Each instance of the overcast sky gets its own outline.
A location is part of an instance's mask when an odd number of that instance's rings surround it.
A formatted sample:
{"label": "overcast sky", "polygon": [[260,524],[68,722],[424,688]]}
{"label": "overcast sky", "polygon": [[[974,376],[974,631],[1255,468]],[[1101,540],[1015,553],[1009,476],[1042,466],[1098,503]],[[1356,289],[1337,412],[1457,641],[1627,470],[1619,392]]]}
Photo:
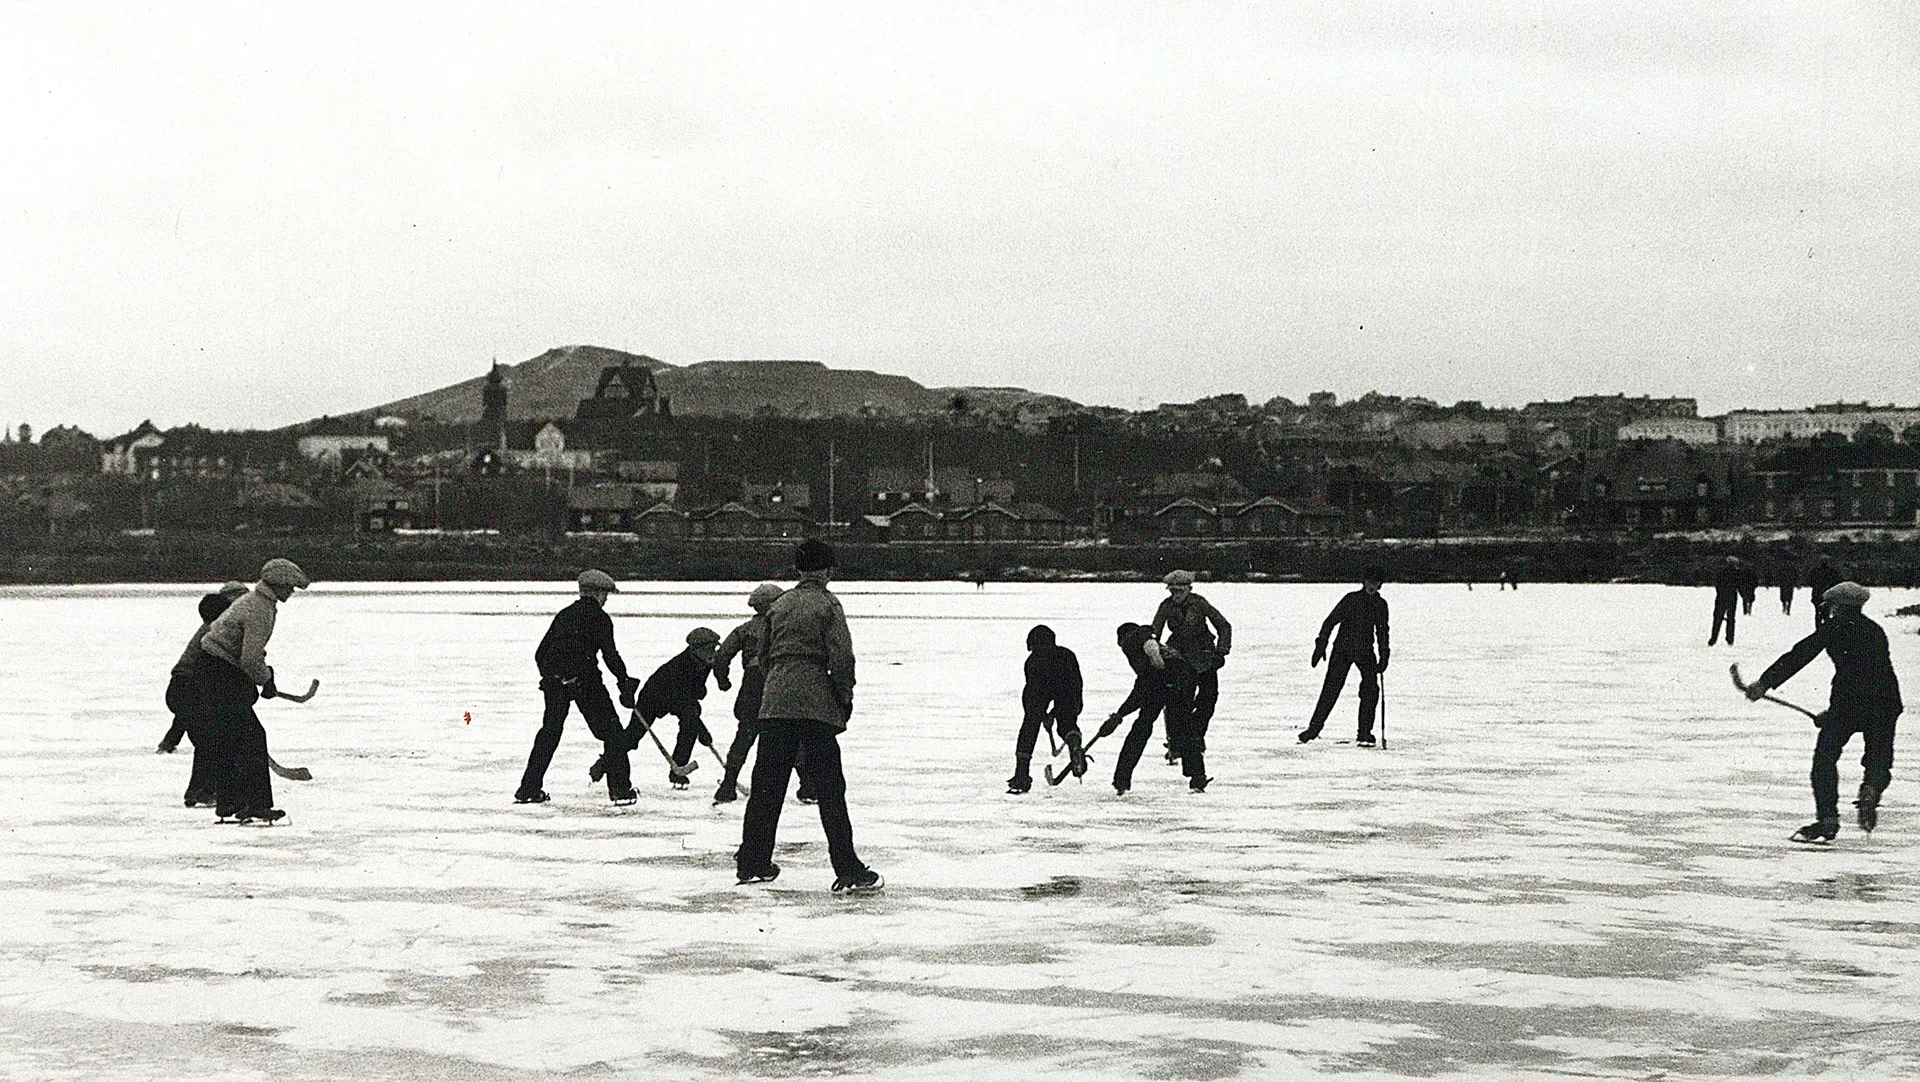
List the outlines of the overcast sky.
{"label": "overcast sky", "polygon": [[0,2],[0,423],[75,423],[106,437],[140,421],[266,427],[394,400],[565,344],[600,344],[685,364],[707,359],[800,358],[905,375],[930,385],[1011,384],[1129,409],[1235,390],[1254,398],[1379,391],[1504,405],[1586,392],[1697,396],[1705,412],[1850,399],[1920,403],[1920,6],[1912,3],[1353,3],[659,4],[96,4]]}

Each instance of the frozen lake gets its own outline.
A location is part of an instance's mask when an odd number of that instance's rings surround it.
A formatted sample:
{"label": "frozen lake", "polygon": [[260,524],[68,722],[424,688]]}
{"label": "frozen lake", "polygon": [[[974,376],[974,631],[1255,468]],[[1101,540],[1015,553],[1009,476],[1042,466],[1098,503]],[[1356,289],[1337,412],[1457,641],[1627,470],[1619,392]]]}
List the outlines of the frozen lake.
{"label": "frozen lake", "polygon": [[[843,745],[860,852],[889,880],[879,896],[836,899],[814,809],[787,805],[775,885],[733,885],[741,805],[712,809],[713,761],[674,792],[649,744],[634,755],[640,803],[615,810],[585,774],[598,749],[575,714],[548,777],[548,806],[510,803],[541,712],[531,652],[571,584],[324,584],[285,605],[270,654],[288,688],[323,680],[310,704],[261,703],[276,757],[317,777],[275,786],[292,824],[271,829],[215,826],[211,812],[180,807],[189,758],[152,754],[168,720],[160,696],[206,586],[0,589],[0,800],[8,828],[0,874],[0,1077],[28,1079],[461,1079],[851,1076],[906,1079],[1539,1078],[1913,1077],[1920,1072],[1920,833],[1913,759],[1898,758],[1879,832],[1808,850],[1784,840],[1812,815],[1806,775],[1815,730],[1799,714],[1737,697],[1725,671],[1737,659],[1750,677],[1811,626],[1804,592],[1791,618],[1764,591],[1735,648],[1707,648],[1710,590],[1634,586],[1395,586],[1386,752],[1352,748],[1355,679],[1319,744],[1296,744],[1323,672],[1306,664],[1317,625],[1344,586],[1201,585],[1236,627],[1208,757],[1216,784],[1196,796],[1150,750],[1127,797],[1107,784],[1119,738],[1102,741],[1087,781],[1007,797],[1025,630],[1046,621],[1082,658],[1092,729],[1129,686],[1112,627],[1152,616],[1158,585],[839,584],[859,656],[858,710]],[[610,602],[627,664],[643,677],[702,622],[723,633],[745,615],[746,584],[641,584]],[[1920,621],[1888,615],[1917,594],[1878,590],[1867,611],[1887,626],[1910,703],[1920,694]],[[1821,658],[1780,694],[1823,707],[1829,665]],[[731,734],[730,693],[709,692],[708,713],[722,745]],[[1857,740],[1841,767],[1843,801],[1859,782]]]}

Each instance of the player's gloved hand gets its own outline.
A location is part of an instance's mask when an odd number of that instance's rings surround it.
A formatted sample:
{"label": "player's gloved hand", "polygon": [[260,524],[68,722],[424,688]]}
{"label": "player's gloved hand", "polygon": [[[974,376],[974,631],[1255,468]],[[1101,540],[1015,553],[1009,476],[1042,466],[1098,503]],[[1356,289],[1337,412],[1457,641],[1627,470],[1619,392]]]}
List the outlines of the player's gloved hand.
{"label": "player's gloved hand", "polygon": [[1326,645],[1324,641],[1317,641],[1311,659],[1311,665],[1316,667],[1325,659],[1326,653]]}
{"label": "player's gloved hand", "polygon": [[728,675],[724,672],[717,672],[715,675],[716,686],[723,691],[730,690],[732,686],[732,682]]}
{"label": "player's gloved hand", "polygon": [[1097,733],[1100,738],[1115,732],[1122,722],[1122,716],[1117,713],[1110,715],[1103,723]]}
{"label": "player's gloved hand", "polygon": [[267,666],[267,676],[260,693],[262,698],[273,698],[278,695],[274,671],[271,666]]}
{"label": "player's gloved hand", "polygon": [[1812,719],[1814,726],[1819,729],[1824,729],[1829,719],[1829,712],[1823,711],[1817,715]]}
{"label": "player's gloved hand", "polygon": [[1380,654],[1379,659],[1378,672],[1384,673],[1388,667],[1390,659],[1390,652],[1383,650]]}
{"label": "player's gloved hand", "polygon": [[1751,701],[1759,701],[1764,697],[1769,689],[1763,685],[1757,682],[1748,686],[1745,690],[1746,697]]}
{"label": "player's gloved hand", "polygon": [[635,704],[635,696],[640,686],[640,681],[634,677],[620,678],[618,682],[619,692],[619,701],[622,707],[632,709]]}

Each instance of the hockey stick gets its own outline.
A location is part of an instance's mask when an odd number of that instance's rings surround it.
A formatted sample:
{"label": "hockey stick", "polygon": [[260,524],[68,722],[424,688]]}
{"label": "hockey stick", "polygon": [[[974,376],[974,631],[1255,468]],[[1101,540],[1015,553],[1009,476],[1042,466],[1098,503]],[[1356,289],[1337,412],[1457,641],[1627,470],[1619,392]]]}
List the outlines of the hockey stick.
{"label": "hockey stick", "polygon": [[[309,769],[304,767],[285,767],[269,756],[268,764],[273,773],[287,780],[304,781],[312,780],[312,775]],[[319,684],[318,679],[312,679],[308,690],[303,694],[293,694],[276,691],[275,697],[297,703],[303,703],[311,700],[318,690]]]}
{"label": "hockey stick", "polygon": [[[1775,696],[1770,693],[1763,693],[1760,698],[1792,709],[1818,722],[1820,715],[1803,707]],[[1752,685],[1743,680],[1740,673],[1738,663],[1733,663],[1730,667],[1730,673],[1733,684],[1742,694],[1748,694]]]}
{"label": "hockey stick", "polygon": [[269,755],[268,764],[273,773],[284,779],[298,781],[310,781],[313,776],[308,768],[302,767],[286,767],[276,761]]}
{"label": "hockey stick", "polygon": [[[641,725],[669,765],[669,776],[684,784],[689,775],[698,768],[698,763],[690,760],[687,764],[679,764],[674,761],[672,755],[654,731],[651,724],[643,721],[637,707],[630,717],[629,730],[636,724]],[[637,738],[633,742],[637,748]]]}
{"label": "hockey stick", "polygon": [[317,679],[311,679],[309,689],[303,694],[294,694],[281,691],[276,691],[275,697],[297,703],[303,703],[311,700],[318,690],[320,683]]}
{"label": "hockey stick", "polygon": [[[1072,776],[1071,767],[1071,760],[1062,767],[1057,775],[1051,763],[1045,767],[1043,772],[1049,785],[1058,786],[1067,776]],[[1089,753],[1092,748],[1104,734],[1096,731],[1096,735],[1082,747],[1082,758],[1085,763],[1090,766],[1092,761]]]}

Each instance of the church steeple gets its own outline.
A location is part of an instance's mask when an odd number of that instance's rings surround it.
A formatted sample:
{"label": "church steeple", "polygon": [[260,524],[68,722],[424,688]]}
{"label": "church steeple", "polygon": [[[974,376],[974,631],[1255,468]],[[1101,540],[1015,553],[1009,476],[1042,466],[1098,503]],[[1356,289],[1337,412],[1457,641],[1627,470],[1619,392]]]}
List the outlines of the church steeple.
{"label": "church steeple", "polygon": [[482,386],[482,422],[504,424],[507,418],[508,394],[504,381],[504,373],[496,358]]}

